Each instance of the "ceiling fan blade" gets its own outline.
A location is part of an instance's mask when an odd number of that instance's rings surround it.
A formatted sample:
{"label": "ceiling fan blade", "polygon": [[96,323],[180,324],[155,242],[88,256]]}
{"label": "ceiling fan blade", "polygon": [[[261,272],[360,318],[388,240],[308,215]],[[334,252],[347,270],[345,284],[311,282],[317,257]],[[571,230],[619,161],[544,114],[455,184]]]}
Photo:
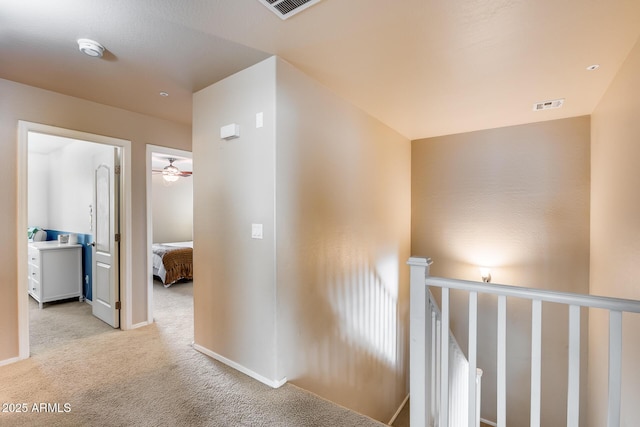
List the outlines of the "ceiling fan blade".
{"label": "ceiling fan blade", "polygon": [[172,164],[176,160],[169,157],[169,165],[162,169],[152,169],[152,174],[172,175],[179,177],[192,177],[192,171],[183,171]]}

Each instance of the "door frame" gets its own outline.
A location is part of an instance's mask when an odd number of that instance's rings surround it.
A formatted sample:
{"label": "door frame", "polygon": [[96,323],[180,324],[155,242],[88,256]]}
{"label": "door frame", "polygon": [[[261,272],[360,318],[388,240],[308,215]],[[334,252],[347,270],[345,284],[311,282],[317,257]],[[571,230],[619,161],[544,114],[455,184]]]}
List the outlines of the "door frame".
{"label": "door frame", "polygon": [[[26,230],[28,226],[28,133],[33,132],[47,134],[66,138],[119,147],[121,148],[120,203],[121,237],[120,270],[121,330],[132,329],[132,274],[131,270],[132,262],[132,215],[131,208],[132,202],[131,151],[131,141],[26,121],[18,120],[17,181],[17,224],[18,230]],[[19,359],[27,359],[30,354],[29,331],[29,309],[27,287],[28,255],[27,257],[28,243],[24,233],[18,232],[16,241],[18,265],[18,278],[17,282],[18,306]]]}
{"label": "door frame", "polygon": [[152,161],[152,153],[172,155],[179,157],[187,157],[192,158],[192,152],[189,151],[148,144],[146,146],[146,185],[147,237],[147,275],[148,279],[147,286],[147,312],[148,316],[147,320],[148,324],[154,323],[153,312],[153,256],[152,252],[153,234],[153,210],[152,187],[152,172],[153,168]]}

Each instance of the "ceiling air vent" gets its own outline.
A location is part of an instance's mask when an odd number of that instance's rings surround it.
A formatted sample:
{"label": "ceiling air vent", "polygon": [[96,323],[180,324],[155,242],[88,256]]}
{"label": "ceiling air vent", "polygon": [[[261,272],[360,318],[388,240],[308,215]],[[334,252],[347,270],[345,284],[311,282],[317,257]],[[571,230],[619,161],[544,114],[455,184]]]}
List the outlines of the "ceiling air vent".
{"label": "ceiling air vent", "polygon": [[557,100],[552,100],[535,103],[533,106],[533,111],[538,111],[552,109],[560,108],[563,106],[565,99],[555,99]]}
{"label": "ceiling air vent", "polygon": [[288,18],[319,2],[320,0],[258,0],[283,20]]}

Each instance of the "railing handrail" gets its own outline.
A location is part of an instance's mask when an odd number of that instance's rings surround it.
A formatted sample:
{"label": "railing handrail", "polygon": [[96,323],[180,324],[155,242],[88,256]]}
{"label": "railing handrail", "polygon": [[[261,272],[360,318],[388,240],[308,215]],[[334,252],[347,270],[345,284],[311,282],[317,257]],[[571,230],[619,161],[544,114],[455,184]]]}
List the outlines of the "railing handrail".
{"label": "railing handrail", "polygon": [[564,292],[552,290],[547,290],[514,286],[462,280],[428,276],[426,279],[426,286],[444,287],[447,288],[494,295],[512,297],[556,303],[624,312],[640,313],[640,301],[627,299]]}
{"label": "railing handrail", "polygon": [[[430,316],[425,316],[430,286],[442,288],[440,335],[445,336],[449,330],[450,302],[450,289],[468,291],[469,315],[468,359],[470,372],[477,368],[478,336],[478,296],[485,294],[497,296],[496,400],[497,404],[497,427],[506,427],[507,375],[507,297],[531,301],[531,365],[530,426],[537,427],[541,426],[542,338],[542,303],[555,303],[569,306],[568,330],[567,427],[576,427],[580,426],[581,390],[580,366],[581,352],[581,307],[607,310],[609,317],[607,426],[619,427],[621,418],[622,372],[623,312],[640,313],[640,301],[634,300],[547,290],[435,277],[429,275],[431,262],[429,258],[411,257],[408,262],[411,268],[410,277],[410,373],[411,399],[425,404],[411,405],[411,424],[427,425],[432,405],[431,401],[432,389],[426,386],[435,378],[424,366],[431,354],[440,354],[441,364],[439,377],[442,399],[435,405],[440,415],[440,425],[448,425],[446,414],[449,407],[446,399],[448,387],[448,345],[433,351],[433,346],[427,347],[433,333]],[[469,389],[469,415],[477,411],[475,388],[476,377],[470,374],[468,379]],[[473,425],[474,419],[469,418],[469,425]]]}

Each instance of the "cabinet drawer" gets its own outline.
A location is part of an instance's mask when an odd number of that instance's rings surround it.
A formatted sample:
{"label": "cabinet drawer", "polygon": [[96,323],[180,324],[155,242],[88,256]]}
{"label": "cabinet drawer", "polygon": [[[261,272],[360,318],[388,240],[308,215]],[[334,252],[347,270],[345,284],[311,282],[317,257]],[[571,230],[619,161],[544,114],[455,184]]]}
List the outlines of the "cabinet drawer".
{"label": "cabinet drawer", "polygon": [[39,251],[36,249],[29,248],[28,255],[28,263],[31,265],[39,266],[40,264],[40,260]]}
{"label": "cabinet drawer", "polygon": [[30,264],[29,267],[29,278],[33,280],[40,281],[40,268],[36,265]]}
{"label": "cabinet drawer", "polygon": [[30,293],[35,295],[39,301],[40,291],[40,282],[37,280],[30,279],[29,282],[29,291]]}

